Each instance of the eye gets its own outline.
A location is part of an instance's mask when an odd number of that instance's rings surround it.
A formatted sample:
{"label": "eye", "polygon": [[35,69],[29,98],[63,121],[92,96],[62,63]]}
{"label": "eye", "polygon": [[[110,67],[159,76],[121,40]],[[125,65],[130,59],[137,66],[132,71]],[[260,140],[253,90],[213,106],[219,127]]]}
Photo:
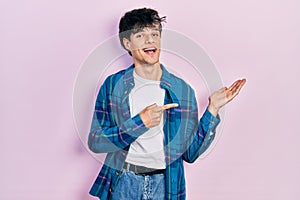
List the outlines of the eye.
{"label": "eye", "polygon": [[157,33],[153,33],[152,36],[155,37],[159,37],[159,34]]}
{"label": "eye", "polygon": [[141,38],[142,36],[142,34],[136,34],[136,38]]}

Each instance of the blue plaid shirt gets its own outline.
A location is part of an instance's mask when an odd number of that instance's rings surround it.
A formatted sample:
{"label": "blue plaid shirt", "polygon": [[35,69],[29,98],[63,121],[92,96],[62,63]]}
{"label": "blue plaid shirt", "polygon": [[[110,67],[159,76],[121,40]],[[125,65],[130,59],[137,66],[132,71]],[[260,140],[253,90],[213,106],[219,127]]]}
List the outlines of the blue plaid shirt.
{"label": "blue plaid shirt", "polygon": [[[102,200],[106,200],[110,198],[119,179],[122,175],[122,168],[131,143],[148,130],[142,121],[139,114],[131,117],[129,103],[129,94],[135,84],[134,83],[133,73],[134,65],[115,74],[108,76],[99,91],[95,104],[95,108],[88,140],[89,148],[96,153],[107,153],[104,163],[95,182],[90,191],[90,195],[97,196]],[[165,179],[166,192],[165,196],[167,200],[185,199],[186,195],[184,171],[183,161],[190,163],[194,162],[209,146],[212,142],[215,136],[215,129],[221,119],[214,117],[207,109],[199,121],[198,119],[198,110],[194,90],[186,83],[181,79],[170,73],[161,64],[162,72],[162,77],[159,86],[165,90],[164,104],[173,103],[179,104],[178,107],[165,110],[163,114],[164,126],[164,148],[166,164]]]}

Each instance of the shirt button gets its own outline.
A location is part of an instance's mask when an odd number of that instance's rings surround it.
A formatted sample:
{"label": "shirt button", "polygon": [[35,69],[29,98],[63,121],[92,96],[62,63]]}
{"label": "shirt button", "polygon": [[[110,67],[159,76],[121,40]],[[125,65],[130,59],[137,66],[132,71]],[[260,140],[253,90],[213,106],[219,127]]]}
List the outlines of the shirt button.
{"label": "shirt button", "polygon": [[127,94],[127,90],[123,93],[126,94]]}
{"label": "shirt button", "polygon": [[213,124],[215,123],[213,120],[209,121]]}
{"label": "shirt button", "polygon": [[117,177],[119,174],[117,171],[116,173]]}

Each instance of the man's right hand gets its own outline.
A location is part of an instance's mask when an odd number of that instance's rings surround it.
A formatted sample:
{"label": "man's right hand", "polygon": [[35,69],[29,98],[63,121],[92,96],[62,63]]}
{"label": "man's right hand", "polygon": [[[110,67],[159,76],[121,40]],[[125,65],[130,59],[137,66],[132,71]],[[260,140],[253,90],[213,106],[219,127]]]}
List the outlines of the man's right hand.
{"label": "man's right hand", "polygon": [[151,128],[155,126],[159,125],[161,120],[163,111],[170,108],[178,107],[178,104],[176,103],[167,104],[162,106],[158,106],[155,102],[154,104],[150,105],[145,108],[139,113],[141,118],[143,122],[147,128]]}

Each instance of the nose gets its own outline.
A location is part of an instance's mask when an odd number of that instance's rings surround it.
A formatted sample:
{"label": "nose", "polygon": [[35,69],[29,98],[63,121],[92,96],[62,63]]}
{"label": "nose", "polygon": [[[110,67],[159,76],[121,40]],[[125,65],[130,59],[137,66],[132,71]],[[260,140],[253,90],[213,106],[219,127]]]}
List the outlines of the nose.
{"label": "nose", "polygon": [[144,41],[148,44],[155,42],[154,41],[152,34],[148,34],[146,38],[146,41]]}

